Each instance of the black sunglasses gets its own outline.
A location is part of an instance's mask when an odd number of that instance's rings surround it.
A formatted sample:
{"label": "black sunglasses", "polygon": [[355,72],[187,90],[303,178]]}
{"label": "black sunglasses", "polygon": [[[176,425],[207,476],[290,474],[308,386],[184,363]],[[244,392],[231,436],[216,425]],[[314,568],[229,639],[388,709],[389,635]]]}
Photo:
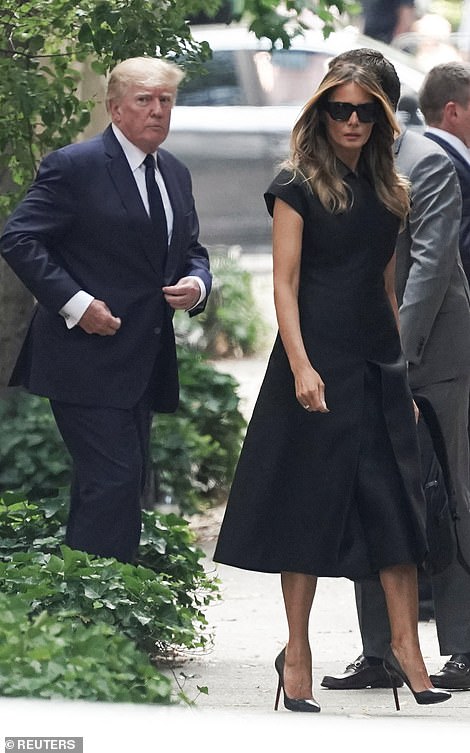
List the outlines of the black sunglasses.
{"label": "black sunglasses", "polygon": [[324,107],[333,120],[338,121],[348,121],[353,113],[356,112],[359,121],[363,123],[371,123],[376,121],[377,117],[377,110],[376,103],[372,102],[356,105],[347,102],[331,101],[327,100],[324,104]]}

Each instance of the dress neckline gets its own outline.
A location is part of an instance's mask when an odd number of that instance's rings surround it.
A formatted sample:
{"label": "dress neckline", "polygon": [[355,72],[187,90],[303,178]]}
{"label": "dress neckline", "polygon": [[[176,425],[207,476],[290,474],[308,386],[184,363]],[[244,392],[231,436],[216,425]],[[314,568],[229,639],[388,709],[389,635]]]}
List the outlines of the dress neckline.
{"label": "dress neckline", "polygon": [[350,175],[357,178],[361,176],[360,167],[361,162],[359,159],[358,165],[356,170],[354,170],[344,163],[340,158],[336,157],[336,161],[339,174],[340,174],[341,178],[344,178]]}

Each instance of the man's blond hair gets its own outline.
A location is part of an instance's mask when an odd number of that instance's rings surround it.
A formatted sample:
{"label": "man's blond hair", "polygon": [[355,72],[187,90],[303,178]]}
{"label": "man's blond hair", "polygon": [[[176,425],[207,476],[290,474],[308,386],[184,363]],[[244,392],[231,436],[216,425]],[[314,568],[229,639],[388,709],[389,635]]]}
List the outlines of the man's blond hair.
{"label": "man's blond hair", "polygon": [[159,58],[141,56],[127,59],[117,64],[112,70],[108,80],[106,99],[106,107],[109,112],[111,100],[120,100],[131,85],[140,85],[146,87],[167,87],[176,97],[176,90],[184,76],[184,72],[176,63]]}

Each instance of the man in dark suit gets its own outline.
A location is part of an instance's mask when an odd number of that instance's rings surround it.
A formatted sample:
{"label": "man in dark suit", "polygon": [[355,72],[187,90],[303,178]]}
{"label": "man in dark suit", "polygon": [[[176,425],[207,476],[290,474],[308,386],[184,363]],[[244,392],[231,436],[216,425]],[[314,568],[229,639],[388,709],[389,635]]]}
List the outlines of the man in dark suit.
{"label": "man in dark suit", "polygon": [[470,279],[470,111],[470,64],[454,61],[436,66],[428,72],[420,93],[420,104],[427,126],[425,135],[441,146],[447,153],[455,166],[460,184],[463,204],[460,231],[460,252],[467,279]]}
{"label": "man in dark suit", "polygon": [[[456,172],[444,150],[420,134],[405,130],[394,143],[397,170],[409,178],[411,185],[411,209],[406,226],[398,238],[396,253],[396,285],[402,345],[408,364],[410,386],[416,399],[425,397],[434,409],[445,442],[459,516],[459,539],[468,554],[470,550],[470,493],[467,419],[470,382],[470,317],[469,288],[460,260],[458,244],[461,213],[461,198]],[[445,570],[432,578],[436,624],[441,655],[452,655],[441,671],[430,676],[434,686],[470,690],[470,576],[455,557]],[[389,679],[382,666],[382,658],[391,638],[383,592],[379,583],[372,580],[356,584],[356,601],[364,653],[348,666],[343,674],[323,677],[322,686],[333,689],[351,689],[389,686]],[[400,91],[400,84],[393,66],[376,51],[355,50],[342,56],[352,55],[356,62],[373,67],[383,89],[396,109]]]}
{"label": "man in dark suit", "polygon": [[3,256],[38,301],[33,318],[10,382],[49,398],[55,419],[73,461],[70,511],[65,540],[70,547],[131,562],[137,551],[141,528],[140,499],[146,475],[152,412],[173,412],[178,405],[178,373],[172,318],[175,309],[186,309],[193,315],[203,310],[211,285],[208,254],[198,241],[198,225],[189,172],[174,156],[159,147],[168,135],[172,108],[183,73],[175,64],[154,58],[133,58],[116,65],[109,78],[106,105],[112,121],[104,133],[88,141],[70,145],[48,155],[41,164],[34,184],[8,221],[1,239]]}

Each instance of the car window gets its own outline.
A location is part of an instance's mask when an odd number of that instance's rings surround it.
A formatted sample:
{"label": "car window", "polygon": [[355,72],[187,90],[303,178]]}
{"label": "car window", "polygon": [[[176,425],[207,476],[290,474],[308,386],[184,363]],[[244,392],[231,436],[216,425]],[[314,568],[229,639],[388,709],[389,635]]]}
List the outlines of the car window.
{"label": "car window", "polygon": [[331,56],[326,53],[291,49],[270,51],[261,50],[214,50],[212,59],[204,64],[205,73],[197,76],[181,85],[178,94],[178,105],[192,106],[263,105],[298,105],[308,100],[325,73]]}
{"label": "car window", "polygon": [[215,51],[211,60],[204,63],[204,72],[188,81],[181,84],[178,91],[178,105],[193,106],[241,105],[248,104],[242,87],[236,59],[236,51]]}
{"label": "car window", "polygon": [[307,101],[312,95],[328,69],[328,62],[333,56],[323,52],[289,49],[291,50],[276,50],[272,53],[261,51],[254,54],[254,60],[265,96],[265,105],[299,105]]}

